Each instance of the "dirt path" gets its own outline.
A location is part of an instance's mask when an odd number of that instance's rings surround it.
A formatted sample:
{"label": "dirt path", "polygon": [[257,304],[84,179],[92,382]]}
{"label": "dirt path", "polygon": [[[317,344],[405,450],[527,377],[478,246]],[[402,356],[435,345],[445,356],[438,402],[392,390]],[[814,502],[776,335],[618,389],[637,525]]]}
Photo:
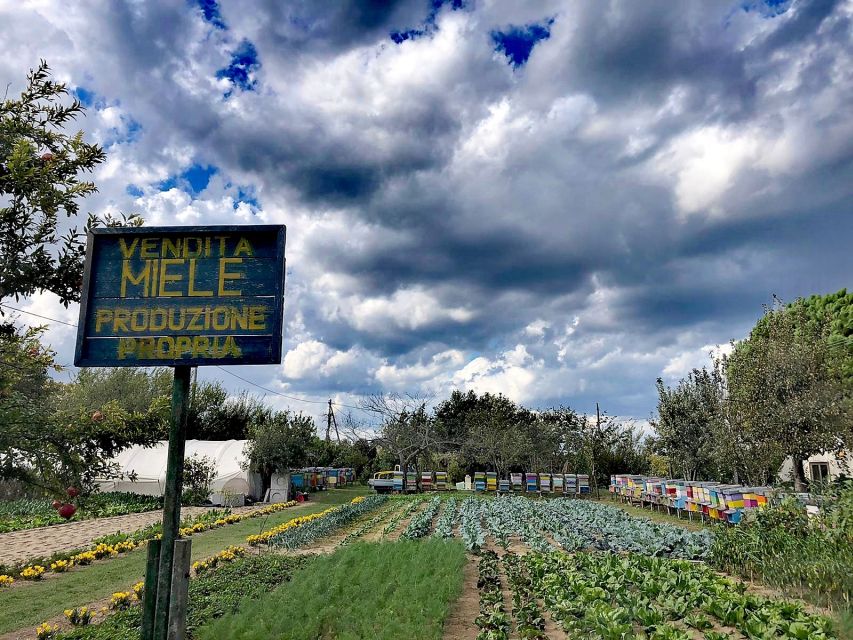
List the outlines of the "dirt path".
{"label": "dirt path", "polygon": [[478,576],[476,556],[470,555],[463,569],[463,584],[461,596],[456,602],[445,623],[443,636],[443,640],[476,640],[478,631],[474,622],[479,613],[479,594],[477,586]]}
{"label": "dirt path", "polygon": [[[55,553],[74,550],[90,546],[93,540],[99,537],[119,532],[129,533],[161,521],[162,510],[80,521],[0,534],[0,564],[15,564],[24,562],[30,558],[48,557]],[[209,510],[204,507],[189,507],[182,509],[182,516],[194,516]],[[238,513],[252,508],[235,508],[233,512]]]}

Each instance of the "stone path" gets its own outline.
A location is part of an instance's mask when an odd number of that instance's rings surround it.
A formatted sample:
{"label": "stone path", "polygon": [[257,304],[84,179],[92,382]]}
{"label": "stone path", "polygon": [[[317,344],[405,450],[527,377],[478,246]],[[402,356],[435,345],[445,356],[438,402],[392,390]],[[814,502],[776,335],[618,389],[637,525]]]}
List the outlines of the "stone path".
{"label": "stone path", "polygon": [[[89,546],[95,538],[118,532],[129,533],[163,520],[161,510],[118,516],[80,521],[0,534],[0,564],[14,564],[23,562],[30,558],[48,557],[54,553],[73,550]],[[188,507],[181,510],[182,518],[197,515],[208,510],[204,507]],[[231,509],[235,513],[252,509],[244,507]]]}

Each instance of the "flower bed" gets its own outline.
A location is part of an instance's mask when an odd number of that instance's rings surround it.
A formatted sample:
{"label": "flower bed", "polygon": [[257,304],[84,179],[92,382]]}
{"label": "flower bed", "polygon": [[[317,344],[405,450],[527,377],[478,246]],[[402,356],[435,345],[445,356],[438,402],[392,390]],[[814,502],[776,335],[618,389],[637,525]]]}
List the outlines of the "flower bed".
{"label": "flower bed", "polygon": [[[126,492],[111,492],[107,493],[97,493],[80,499],[77,511],[69,520],[74,521],[131,514],[162,508],[162,498]],[[60,516],[49,499],[22,499],[0,503],[0,533],[16,531],[63,523],[68,521]]]}
{"label": "flower bed", "polygon": [[[115,557],[146,545],[149,540],[161,538],[161,525],[157,523],[131,533],[121,533],[111,534],[95,540],[90,548],[57,554],[48,559],[31,560],[29,565],[15,568],[12,573],[25,580],[39,579],[48,566],[53,573],[64,573],[75,567],[88,566],[97,560]],[[231,514],[218,510],[212,510],[197,516],[180,528],[179,532],[182,537],[188,537],[196,534],[243,521],[247,519],[269,515],[297,505],[296,500],[284,503],[278,503],[240,514]],[[14,575],[0,575],[0,587],[14,584]],[[34,567],[41,567],[42,571],[37,576],[38,570]]]}

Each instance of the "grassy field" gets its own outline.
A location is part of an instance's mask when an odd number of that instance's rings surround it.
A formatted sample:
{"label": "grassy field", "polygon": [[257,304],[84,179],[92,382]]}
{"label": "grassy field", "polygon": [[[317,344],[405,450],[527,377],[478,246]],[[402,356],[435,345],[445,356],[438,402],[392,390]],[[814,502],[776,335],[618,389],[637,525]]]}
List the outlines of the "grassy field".
{"label": "grassy field", "polygon": [[306,567],[294,573],[292,580],[266,596],[241,606],[238,613],[226,616],[200,629],[195,637],[204,640],[230,639],[237,640],[267,640],[274,637],[301,640],[373,638],[379,640],[435,640],[441,638],[443,625],[452,603],[461,595],[465,554],[459,541],[428,540],[387,543],[358,543],[341,548],[331,555],[314,558]]}
{"label": "grassy field", "polygon": [[701,516],[695,515],[692,521],[687,518],[686,514],[680,518],[674,515],[670,515],[657,511],[641,508],[633,505],[613,500],[603,493],[601,497],[597,501],[626,511],[629,515],[640,518],[645,518],[657,522],[679,525],[690,530],[697,531],[710,525],[701,521]]}
{"label": "grassy field", "polygon": [[[67,608],[86,605],[110,596],[113,592],[128,589],[134,582],[144,579],[147,552],[143,549],[64,574],[55,575],[38,582],[22,583],[0,594],[0,634],[35,626],[62,613]],[[264,518],[255,518],[192,536],[192,561],[212,555],[230,545],[245,544],[245,537],[299,516],[321,511],[334,504],[341,504],[370,491],[365,487],[353,487],[315,494],[312,501],[302,506],[284,510]]]}

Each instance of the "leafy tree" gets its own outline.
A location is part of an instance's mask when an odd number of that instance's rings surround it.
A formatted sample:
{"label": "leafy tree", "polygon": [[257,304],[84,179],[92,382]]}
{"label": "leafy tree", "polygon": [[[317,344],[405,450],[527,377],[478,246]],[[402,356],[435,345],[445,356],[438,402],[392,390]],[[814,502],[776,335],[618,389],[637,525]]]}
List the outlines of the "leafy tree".
{"label": "leafy tree", "polygon": [[686,480],[709,479],[716,477],[716,470],[713,457],[713,447],[722,410],[722,388],[721,379],[716,372],[704,368],[694,370],[674,388],[665,386],[661,378],[657,380],[658,403],[657,407],[658,417],[652,423],[658,435],[656,443],[659,452],[668,457],[674,469]]}
{"label": "leafy tree", "polygon": [[151,370],[132,367],[116,367],[114,368],[90,368],[80,369],[71,383],[63,385],[61,403],[64,410],[74,413],[91,412],[100,409],[109,402],[113,402],[126,411],[144,413],[156,402],[163,398],[171,398],[172,374],[170,369],[160,368]]}
{"label": "leafy tree", "polygon": [[95,411],[64,406],[62,386],[50,377],[49,372],[60,368],[54,363],[54,353],[42,347],[39,338],[45,329],[37,328],[5,335],[0,342],[0,479],[18,480],[47,493],[60,494],[63,488],[73,484],[86,491],[92,491],[96,477],[112,477],[119,472],[109,461],[120,451],[133,444],[152,444],[158,438],[169,411],[168,400],[163,398],[142,412],[127,411],[116,402],[108,402]]}
{"label": "leafy tree", "polygon": [[236,396],[230,396],[219,381],[192,384],[191,401],[188,417],[187,438],[214,440],[246,439],[254,426],[270,419],[273,411],[258,398],[249,394],[245,391]]}
{"label": "leafy tree", "polygon": [[287,473],[291,468],[305,466],[313,441],[316,437],[316,428],[312,418],[302,414],[294,414],[288,411],[280,411],[271,414],[269,418],[250,425],[249,438],[244,452],[248,461],[248,467],[263,476],[265,488],[269,486],[273,474]]}
{"label": "leafy tree", "polygon": [[[68,92],[65,85],[51,80],[47,62],[42,61],[37,68],[28,74],[28,86],[17,100],[7,100],[0,104],[0,193],[10,204],[0,209],[0,298],[26,296],[40,290],[52,291],[65,303],[79,299],[85,248],[83,234],[74,225],[61,237],[60,217],[74,218],[79,211],[79,199],[97,191],[93,182],[79,179],[81,172],[90,172],[105,159],[105,152],[98,145],[84,142],[82,131],[70,136],[62,130],[85,111],[78,99],[73,99],[69,105],[61,102]],[[96,224],[95,219],[90,215],[87,227]]]}
{"label": "leafy tree", "polygon": [[806,484],[803,463],[809,456],[823,452],[837,452],[853,443],[851,403],[851,389],[844,372],[848,356],[846,349],[838,349],[830,339],[834,325],[828,314],[823,317],[810,312],[806,304],[796,304],[785,307],[769,308],[745,341],[735,345],[732,353],[723,363],[728,385],[728,400],[735,423],[746,433],[762,437],[776,444],[783,455],[791,457],[794,463],[795,485],[798,490],[804,490]]}

